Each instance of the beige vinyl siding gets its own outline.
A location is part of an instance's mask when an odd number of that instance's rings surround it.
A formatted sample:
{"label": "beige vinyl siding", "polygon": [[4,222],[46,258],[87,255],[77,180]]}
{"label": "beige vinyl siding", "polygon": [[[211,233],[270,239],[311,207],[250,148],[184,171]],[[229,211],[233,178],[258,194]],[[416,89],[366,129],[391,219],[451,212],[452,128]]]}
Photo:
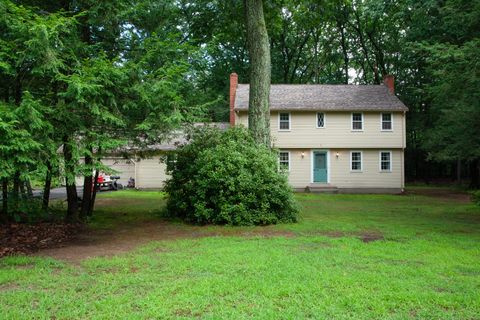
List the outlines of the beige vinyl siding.
{"label": "beige vinyl siding", "polygon": [[136,188],[142,189],[146,189],[153,188],[151,189],[163,188],[165,180],[170,177],[166,173],[166,164],[160,161],[160,157],[157,156],[152,158],[146,159],[142,159],[137,161],[137,171]]}
{"label": "beige vinyl siding", "polygon": [[135,178],[135,164],[131,161],[126,159],[120,158],[114,159],[116,158],[103,159],[102,162],[103,164],[119,172],[111,175],[120,176],[119,183],[126,187],[128,183],[129,177]]}
{"label": "beige vinyl siding", "polygon": [[[403,148],[405,144],[405,136],[403,132],[405,124],[403,112],[394,112],[392,121],[393,131],[381,131],[381,112],[363,112],[363,131],[352,131],[352,112],[325,112],[325,128],[316,128],[317,112],[291,112],[290,114],[290,120],[291,126],[289,131],[278,131],[278,112],[271,112],[271,130],[272,142],[274,146],[282,149],[295,148],[381,148]],[[245,111],[236,114],[236,123],[248,127],[248,115]]]}
{"label": "beige vinyl siding", "polygon": [[[290,184],[293,188],[304,188],[310,183],[311,177],[311,154],[310,149],[306,149],[298,150],[299,149],[292,150],[282,149],[280,151],[290,151],[290,169],[288,173],[288,180]],[[304,153],[304,157],[302,159],[302,153]]]}
{"label": "beige vinyl siding", "polygon": [[[101,160],[102,163],[116,171],[117,172],[110,175],[120,176],[120,179],[117,181],[125,187],[128,183],[130,177],[135,178],[135,164],[130,160],[123,158],[112,157],[108,158],[105,158]],[[76,177],[76,182],[77,186],[83,186],[84,182],[84,178],[85,177],[81,176]],[[85,160],[81,157],[80,161],[82,164]]]}
{"label": "beige vinyl siding", "polygon": [[[76,176],[75,178],[75,182],[76,186],[83,186],[84,184],[84,177],[82,176]],[[66,183],[65,180],[64,178],[62,184],[64,185]]]}
{"label": "beige vinyl siding", "polygon": [[[403,150],[395,149],[330,149],[330,183],[340,188],[403,188],[403,169],[402,160]],[[350,169],[350,151],[362,151],[362,168],[361,172],[352,172]],[[380,172],[380,151],[391,151],[391,172]],[[336,155],[337,151],[339,155],[337,159]]]}
{"label": "beige vinyl siding", "polygon": [[[328,183],[339,188],[403,188],[403,171],[402,160],[403,151],[398,149],[331,149],[327,150],[321,149],[279,149],[282,151],[290,151],[290,170],[288,173],[288,178],[290,185],[294,188],[304,188],[312,183],[312,174],[313,170],[312,161],[312,151],[317,150],[328,151],[328,175],[329,181]],[[361,172],[352,172],[350,169],[350,151],[362,151],[362,168]],[[391,172],[380,172],[380,151],[391,151]],[[302,159],[302,153],[304,153],[304,157]],[[339,156],[336,155],[338,151]]]}

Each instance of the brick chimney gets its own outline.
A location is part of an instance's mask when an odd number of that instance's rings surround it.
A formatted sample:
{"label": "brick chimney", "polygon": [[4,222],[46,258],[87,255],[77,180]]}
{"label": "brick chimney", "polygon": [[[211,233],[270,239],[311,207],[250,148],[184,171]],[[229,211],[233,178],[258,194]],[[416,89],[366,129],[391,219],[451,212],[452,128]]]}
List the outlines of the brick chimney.
{"label": "brick chimney", "polygon": [[393,95],[395,94],[394,85],[394,76],[392,75],[385,75],[383,81],[384,85],[388,88],[390,93]]}
{"label": "brick chimney", "polygon": [[235,115],[234,110],[235,102],[235,98],[238,82],[238,75],[235,73],[231,73],[230,76],[230,125],[232,128],[235,124]]}

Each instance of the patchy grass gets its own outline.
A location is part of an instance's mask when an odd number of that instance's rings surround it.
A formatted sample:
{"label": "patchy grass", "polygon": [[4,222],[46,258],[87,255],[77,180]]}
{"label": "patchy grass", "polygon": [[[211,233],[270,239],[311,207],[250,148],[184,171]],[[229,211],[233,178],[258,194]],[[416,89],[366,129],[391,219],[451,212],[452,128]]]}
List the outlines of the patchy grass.
{"label": "patchy grass", "polygon": [[[128,253],[108,258],[94,258],[85,260],[78,266],[47,258],[29,257],[12,257],[0,260],[0,312],[2,319],[41,318],[69,319],[112,318],[199,318],[220,319],[227,318],[296,319],[300,318],[355,319],[417,319],[480,319],[480,209],[472,204],[451,199],[418,195],[395,196],[385,195],[331,195],[297,194],[302,210],[301,221],[296,224],[249,228],[182,226],[188,230],[203,230],[207,233],[216,232],[223,236],[176,239],[152,242]],[[96,228],[118,228],[122,224],[140,225],[157,222],[164,203],[163,194],[128,191],[102,194],[92,225]],[[238,235],[239,230],[253,233],[247,237]]]}
{"label": "patchy grass", "polygon": [[158,191],[149,191],[123,190],[123,191],[99,193],[98,196],[99,201],[96,205],[96,211],[94,217],[90,222],[90,226],[95,229],[112,229],[118,226],[140,224],[145,222],[157,220],[161,218],[163,212],[165,201],[165,193]]}

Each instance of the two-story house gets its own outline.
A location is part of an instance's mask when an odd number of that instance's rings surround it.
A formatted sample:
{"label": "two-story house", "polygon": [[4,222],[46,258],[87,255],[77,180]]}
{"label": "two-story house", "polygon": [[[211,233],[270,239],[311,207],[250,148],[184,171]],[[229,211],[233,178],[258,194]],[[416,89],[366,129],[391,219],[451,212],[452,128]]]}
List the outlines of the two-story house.
{"label": "two-story house", "polygon": [[[293,188],[298,190],[382,193],[398,193],[404,190],[404,150],[406,145],[405,128],[405,114],[408,109],[394,94],[394,80],[392,76],[386,76],[382,85],[272,85],[270,94],[271,134],[273,146],[279,149],[279,164],[287,170],[289,181]],[[230,74],[230,124],[248,126],[248,114],[249,84],[238,84],[238,75]]]}

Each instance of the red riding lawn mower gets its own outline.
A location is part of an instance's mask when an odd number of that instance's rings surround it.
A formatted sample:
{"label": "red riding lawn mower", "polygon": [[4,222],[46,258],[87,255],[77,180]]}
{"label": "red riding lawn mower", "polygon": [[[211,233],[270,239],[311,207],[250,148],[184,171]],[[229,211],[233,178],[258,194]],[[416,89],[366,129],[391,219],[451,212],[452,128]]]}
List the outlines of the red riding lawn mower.
{"label": "red riding lawn mower", "polygon": [[100,174],[97,180],[98,190],[101,191],[108,191],[112,190],[114,191],[123,189],[123,185],[117,182],[120,178],[120,176],[108,176],[102,173],[103,174]]}

